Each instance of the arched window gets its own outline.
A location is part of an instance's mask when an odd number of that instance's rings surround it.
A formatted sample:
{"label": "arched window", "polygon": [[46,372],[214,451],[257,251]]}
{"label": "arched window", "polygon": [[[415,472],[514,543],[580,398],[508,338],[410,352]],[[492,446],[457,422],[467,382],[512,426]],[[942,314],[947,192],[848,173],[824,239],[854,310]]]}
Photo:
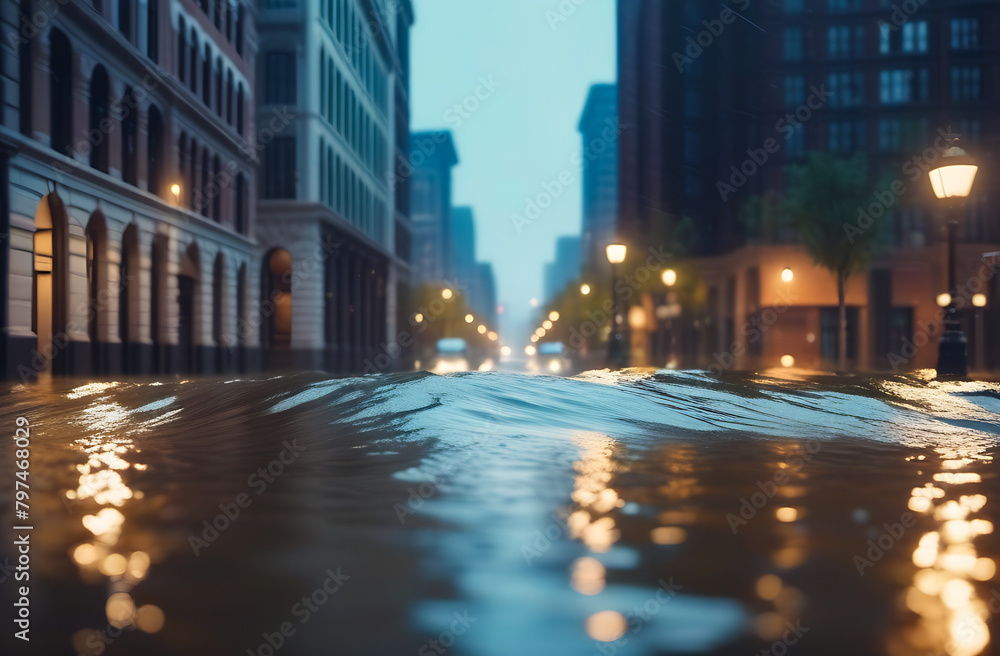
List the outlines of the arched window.
{"label": "arched window", "polygon": [[196,212],[199,209],[197,205],[200,198],[200,193],[197,186],[198,182],[196,172],[199,152],[196,140],[192,138],[189,145],[189,156],[187,172],[187,176],[185,182],[187,189],[189,207]]}
{"label": "arched window", "polygon": [[203,148],[201,162],[201,179],[199,187],[201,198],[198,210],[205,217],[209,217],[209,201],[207,192],[212,175],[210,167],[210,162],[208,148]]}
{"label": "arched window", "polygon": [[133,14],[132,7],[133,0],[119,0],[118,26],[121,33],[127,40],[132,41],[132,18]]}
{"label": "arched window", "polygon": [[236,29],[236,52],[242,57],[244,54],[244,40],[245,18],[245,10],[242,1],[239,5],[237,12]]}
{"label": "arched window", "polygon": [[158,26],[159,20],[158,11],[158,0],[147,0],[147,55],[152,62],[158,63],[158,41],[159,31]]}
{"label": "arched window", "polygon": [[233,75],[232,70],[227,70],[226,93],[226,120],[227,124],[232,125],[234,120],[234,95],[233,97],[234,90]]}
{"label": "arched window", "polygon": [[236,178],[235,187],[235,229],[241,234],[247,234],[247,190],[246,179],[243,173],[239,173]]}
{"label": "arched window", "polygon": [[187,77],[186,57],[187,53],[186,32],[186,23],[183,17],[178,17],[177,47],[178,59],[178,65],[177,70],[179,79],[182,84],[186,83]]}
{"label": "arched window", "polygon": [[[34,37],[29,38],[23,34],[19,41],[18,51],[19,71],[19,126],[21,133],[31,137],[32,130],[32,97],[33,83],[32,50],[36,42]],[[32,0],[21,0],[19,24],[24,25],[30,25],[32,13]]]}
{"label": "arched window", "polygon": [[164,153],[164,128],[161,114],[155,106],[149,108],[148,123],[147,164],[147,191],[162,196]]}
{"label": "arched window", "polygon": [[204,52],[202,81],[203,101],[207,107],[211,107],[212,69],[212,65],[211,50],[208,43],[205,43]]}
{"label": "arched window", "polygon": [[[262,304],[265,308],[273,306],[274,310],[262,326],[262,346],[266,348],[265,356],[273,356],[272,349],[286,349],[291,345],[292,322],[292,298],[291,279],[292,261],[288,250],[278,248],[272,251],[265,257],[262,270],[263,293]],[[281,361],[269,357],[269,364],[273,366]]]}
{"label": "arched window", "polygon": [[197,81],[198,55],[198,41],[197,32],[193,26],[191,29],[190,56],[190,76],[189,83],[191,91],[197,94],[198,90]]}
{"label": "arched window", "polygon": [[121,142],[121,170],[123,182],[133,185],[137,185],[137,122],[138,106],[136,96],[131,88],[126,88],[122,98],[120,106],[122,127]]}
{"label": "arched window", "polygon": [[222,218],[221,207],[222,191],[221,178],[220,174],[221,170],[220,157],[215,155],[212,162],[212,170],[213,178],[210,182],[210,191],[212,194],[212,218],[217,222],[222,223]]}
{"label": "arched window", "polygon": [[240,135],[244,135],[244,92],[242,83],[239,83],[237,88],[236,105],[236,122],[237,130]]}
{"label": "arched window", "polygon": [[216,113],[220,118],[223,116],[224,105],[223,88],[223,63],[221,57],[218,57],[216,61],[215,72],[215,99],[216,103],[215,107]]}
{"label": "arched window", "polygon": [[59,29],[52,29],[50,37],[50,63],[51,67],[50,88],[50,144],[52,149],[61,154],[71,155],[72,115],[72,53],[68,39]]}
{"label": "arched window", "polygon": [[92,72],[90,86],[89,112],[90,166],[103,172],[108,173],[110,129],[109,112],[109,86],[107,73],[103,66],[97,65]]}
{"label": "arched window", "polygon": [[[179,164],[179,175],[181,183],[186,187],[189,174],[190,161],[189,142],[186,133],[182,132],[179,138],[178,146]],[[183,189],[181,193],[187,193]]]}

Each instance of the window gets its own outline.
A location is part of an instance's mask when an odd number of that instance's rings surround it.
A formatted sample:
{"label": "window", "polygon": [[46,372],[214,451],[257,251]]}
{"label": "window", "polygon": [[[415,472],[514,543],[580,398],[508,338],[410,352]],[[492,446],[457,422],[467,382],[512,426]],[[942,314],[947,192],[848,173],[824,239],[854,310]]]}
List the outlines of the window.
{"label": "window", "polygon": [[121,33],[127,40],[132,41],[132,14],[133,16],[132,5],[135,0],[119,0],[118,19],[118,26]]}
{"label": "window", "polygon": [[795,27],[784,29],[784,58],[787,60],[800,60],[803,56],[803,37],[801,28]]}
{"label": "window", "polygon": [[240,135],[244,135],[244,93],[242,83],[239,83],[237,88],[236,103],[236,119],[237,131]]}
{"label": "window", "polygon": [[244,54],[244,41],[245,21],[246,23],[244,6],[241,2],[237,11],[236,27],[235,25],[236,51],[242,57]]}
{"label": "window", "polygon": [[186,82],[187,75],[186,66],[187,43],[186,42],[186,25],[183,17],[179,17],[179,27],[177,35],[178,69],[178,77],[182,84]]}
{"label": "window", "polygon": [[151,193],[160,195],[163,181],[164,137],[163,121],[160,112],[155,106],[151,106],[148,115],[147,169],[147,190]]}
{"label": "window", "polygon": [[828,137],[828,146],[831,151],[839,153],[851,153],[858,149],[859,145],[863,140],[863,123],[856,123],[852,121],[834,121],[829,124]]}
{"label": "window", "polygon": [[881,119],[879,122],[879,147],[882,151],[891,152],[895,152],[900,151],[902,146],[901,135],[901,124],[899,119]]}
{"label": "window", "polygon": [[978,49],[980,46],[980,22],[978,18],[957,18],[951,20],[951,38],[950,43],[952,49],[963,50]]}
{"label": "window", "polygon": [[233,107],[234,101],[233,94],[234,90],[233,77],[232,69],[227,71],[226,88],[226,123],[233,126],[234,116]]}
{"label": "window", "polygon": [[263,175],[264,179],[263,189],[265,198],[275,199],[286,198],[296,198],[296,182],[295,141],[294,137],[281,136],[276,138],[265,147]]}
{"label": "window", "polygon": [[850,55],[850,28],[847,26],[835,26],[828,28],[828,53],[830,57],[845,57]]}
{"label": "window", "polygon": [[190,80],[189,78],[190,89],[197,95],[197,76],[198,54],[198,39],[196,30],[192,26],[191,31],[190,56]]}
{"label": "window", "polygon": [[913,81],[914,77],[912,70],[892,70],[880,72],[880,102],[884,104],[904,103],[912,101],[914,97]]}
{"label": "window", "polygon": [[203,101],[206,106],[211,107],[212,97],[212,61],[211,50],[207,42],[204,49],[204,57],[202,63],[203,70],[202,75],[202,93]]}
{"label": "window", "polygon": [[102,172],[108,173],[108,143],[110,138],[109,121],[109,86],[107,73],[103,66],[97,65],[92,72],[90,85],[89,114],[90,166]]}
{"label": "window", "polygon": [[969,66],[961,67],[951,67],[951,96],[952,100],[979,100],[981,97],[981,71],[979,67],[973,67]]}
{"label": "window", "polygon": [[221,119],[223,116],[223,106],[224,102],[223,89],[223,65],[221,57],[216,59],[215,74],[215,105],[216,113]]}
{"label": "window", "polygon": [[827,82],[829,91],[831,95],[830,102],[831,107],[845,107],[861,105],[863,101],[864,73],[860,72],[848,73],[830,73]]}
{"label": "window", "polygon": [[788,158],[797,158],[805,156],[805,133],[806,127],[800,124],[798,128],[794,129],[788,137],[786,143],[786,154]]}
{"label": "window", "polygon": [[906,53],[926,53],[928,50],[928,26],[927,21],[913,21],[911,20],[903,25],[902,32],[902,51]]}
{"label": "window", "polygon": [[213,176],[210,181],[209,190],[212,196],[212,218],[217,222],[222,223],[221,203],[222,193],[222,169],[219,155],[214,155],[212,163],[212,172]]}
{"label": "window", "polygon": [[131,88],[126,88],[120,103],[121,120],[122,124],[121,145],[121,170],[123,182],[133,185],[137,185],[137,118],[138,104],[134,93]]}
{"label": "window", "polygon": [[237,175],[235,186],[235,214],[234,218],[236,231],[242,234],[247,234],[247,217],[246,180],[243,172]]}
{"label": "window", "polygon": [[[152,62],[158,63],[158,38],[159,34],[158,21],[158,0],[148,0],[147,11],[147,55]],[[181,31],[183,34],[183,27]]]}
{"label": "window", "polygon": [[971,143],[978,143],[980,140],[980,119],[970,119],[966,118],[959,121],[959,135],[963,141]]}
{"label": "window", "polygon": [[66,109],[73,106],[72,83],[72,56],[70,44],[64,33],[57,29],[53,29],[50,34],[50,62],[51,67],[50,82],[50,147],[60,154],[71,155],[72,121],[72,112]]}
{"label": "window", "polygon": [[[18,56],[19,128],[22,134],[31,136],[32,130],[32,101],[33,83],[32,78],[34,77],[32,57],[32,50],[35,44],[34,37],[28,38],[27,32],[19,39]],[[32,0],[21,0],[20,7],[20,18],[21,24],[29,24],[34,13]]]}
{"label": "window", "polygon": [[[821,307],[820,311],[821,327],[821,357],[831,360],[837,360],[839,353],[839,307]],[[858,307],[846,307],[847,329],[847,360],[853,360],[857,357],[858,315]]]}
{"label": "window", "polygon": [[797,75],[785,76],[784,85],[785,107],[795,107],[801,104],[804,100],[805,93],[804,80],[803,76]]}
{"label": "window", "polygon": [[891,52],[891,44],[892,28],[890,24],[883,22],[879,24],[880,33],[879,50],[880,54],[887,54]]}
{"label": "window", "polygon": [[266,56],[265,98],[264,103],[269,104],[296,104],[296,98],[295,61],[294,54],[289,52],[270,52]]}

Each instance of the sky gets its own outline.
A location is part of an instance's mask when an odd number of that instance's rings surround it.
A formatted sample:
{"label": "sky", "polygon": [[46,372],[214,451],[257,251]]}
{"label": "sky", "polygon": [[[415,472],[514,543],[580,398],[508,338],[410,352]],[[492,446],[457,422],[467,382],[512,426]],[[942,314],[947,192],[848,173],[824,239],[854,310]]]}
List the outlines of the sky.
{"label": "sky", "polygon": [[[506,309],[499,329],[506,342],[515,346],[527,340],[532,316],[531,297],[542,298],[544,264],[554,259],[556,237],[581,232],[581,169],[570,160],[583,146],[577,127],[590,85],[616,81],[616,3],[610,0],[413,0],[416,18],[411,39],[411,130],[452,129],[460,162],[453,171],[453,205],[470,205],[475,212],[477,260],[493,263],[499,303]],[[533,220],[526,215],[527,199],[546,193],[546,185],[555,200]]]}

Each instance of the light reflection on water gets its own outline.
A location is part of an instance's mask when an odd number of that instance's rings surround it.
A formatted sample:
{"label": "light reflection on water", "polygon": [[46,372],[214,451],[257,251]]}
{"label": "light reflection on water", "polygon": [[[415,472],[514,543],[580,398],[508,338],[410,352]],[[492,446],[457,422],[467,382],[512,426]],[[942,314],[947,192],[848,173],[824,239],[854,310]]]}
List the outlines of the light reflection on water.
{"label": "light reflection on water", "polygon": [[[330,381],[304,375],[266,380],[105,383],[14,389],[11,412],[28,415],[37,433],[32,454],[38,493],[60,499],[38,521],[48,536],[36,544],[39,584],[58,591],[59,602],[39,609],[39,623],[56,629],[40,639],[85,654],[245,653],[290,616],[291,603],[312,591],[325,568],[342,566],[352,577],[325,609],[282,647],[281,654],[318,654],[334,640],[351,653],[414,653],[447,630],[457,611],[480,618],[449,649],[449,654],[497,654],[616,653],[756,653],[788,639],[790,627],[809,627],[787,650],[800,654],[881,652],[902,656],[977,656],[990,648],[992,584],[996,577],[994,475],[1000,401],[995,384],[927,382],[926,377],[844,380],[798,374],[791,378],[735,374],[717,380],[694,372],[630,373],[589,373],[575,380],[478,373],[445,377],[413,375]],[[247,478],[295,437],[305,453],[197,557],[188,538],[247,487]],[[906,511],[917,519],[861,577],[853,559]],[[192,647],[184,638],[193,632],[206,637]],[[679,591],[660,594],[669,580]]]}

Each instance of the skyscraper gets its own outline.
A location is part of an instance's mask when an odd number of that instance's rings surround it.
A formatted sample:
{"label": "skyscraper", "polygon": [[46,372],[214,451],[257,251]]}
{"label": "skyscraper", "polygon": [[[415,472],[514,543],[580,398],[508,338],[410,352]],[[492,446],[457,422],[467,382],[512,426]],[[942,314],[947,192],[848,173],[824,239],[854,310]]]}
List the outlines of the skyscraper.
{"label": "skyscraper", "polygon": [[377,1],[357,0],[266,0],[259,5],[260,37],[258,118],[270,129],[263,152],[258,215],[264,274],[262,303],[269,317],[262,325],[266,362],[270,367],[321,368],[333,371],[359,371],[397,329],[396,304],[398,281],[408,273],[406,247],[408,226],[405,200],[407,173],[399,141],[408,134],[408,32],[414,19],[410,0]]}
{"label": "skyscraper", "polygon": [[582,270],[595,272],[605,270],[607,266],[605,247],[616,239],[616,222],[618,210],[618,143],[621,130],[618,119],[618,93],[616,85],[600,84],[591,87],[579,124],[579,130],[582,136],[583,193],[582,214]]}
{"label": "skyscraper", "polygon": [[410,190],[413,237],[411,258],[412,278],[415,283],[442,283],[450,274],[450,261],[452,253],[452,233],[451,224],[452,202],[451,169],[459,162],[451,134],[448,130],[413,133],[410,139],[410,154],[409,163],[413,170]]}
{"label": "skyscraper", "polygon": [[449,259],[447,278],[463,289],[471,290],[475,278],[476,252],[475,233],[475,223],[472,207],[454,207],[451,212],[451,251]]}

